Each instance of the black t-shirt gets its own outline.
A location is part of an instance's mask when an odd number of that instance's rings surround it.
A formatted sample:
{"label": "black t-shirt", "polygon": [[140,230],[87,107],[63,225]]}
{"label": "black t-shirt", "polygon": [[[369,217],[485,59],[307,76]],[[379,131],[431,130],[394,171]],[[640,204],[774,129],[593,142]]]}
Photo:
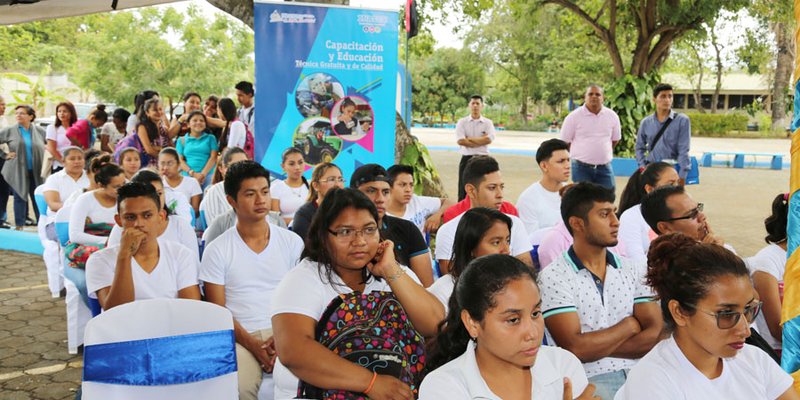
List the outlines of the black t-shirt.
{"label": "black t-shirt", "polygon": [[409,221],[388,215],[383,216],[381,230],[382,237],[393,241],[395,249],[395,256],[397,261],[402,265],[409,266],[409,260],[418,255],[427,253],[430,251],[428,246],[416,225]]}
{"label": "black t-shirt", "polygon": [[291,230],[300,236],[305,241],[311,221],[318,208],[315,202],[306,202],[296,211],[292,221],[292,226]]}

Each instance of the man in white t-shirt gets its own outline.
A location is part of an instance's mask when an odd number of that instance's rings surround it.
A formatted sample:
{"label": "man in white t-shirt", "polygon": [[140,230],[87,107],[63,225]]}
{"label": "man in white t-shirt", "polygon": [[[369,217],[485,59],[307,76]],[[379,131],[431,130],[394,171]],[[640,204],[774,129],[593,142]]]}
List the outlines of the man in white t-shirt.
{"label": "man in white t-shirt", "polygon": [[[464,170],[464,184],[466,193],[470,200],[470,208],[482,207],[499,209],[503,202],[504,183],[497,161],[489,156],[475,156],[469,160]],[[451,257],[458,224],[464,214],[463,213],[441,226],[437,233],[435,255],[442,275],[448,272],[448,268]],[[523,223],[518,217],[507,214],[512,219],[510,254],[532,267],[532,260],[530,254],[532,247],[528,238],[528,234]]]}
{"label": "man in white t-shirt", "polygon": [[[272,374],[275,358],[274,342],[272,337],[271,310],[272,293],[286,273],[292,269],[299,260],[303,247],[303,242],[295,233],[268,223],[266,218],[271,206],[269,174],[261,165],[253,161],[243,161],[233,165],[228,169],[224,184],[227,199],[236,212],[237,221],[235,225],[220,236],[205,250],[200,270],[200,278],[204,283],[206,300],[230,309],[234,319],[240,399],[256,399],[260,390],[271,398],[273,391]],[[264,380],[262,371],[268,374]]]}
{"label": "man in white t-shirt", "polygon": [[415,224],[424,237],[428,232],[436,232],[441,224],[443,212],[455,203],[446,198],[414,195],[414,169],[410,166],[397,164],[387,170],[390,179],[391,191],[386,211],[389,215],[405,219]]}
{"label": "man in white t-shirt", "polygon": [[89,296],[97,299],[104,310],[108,310],[116,306],[138,300],[158,298],[179,298],[201,300],[198,282],[198,260],[190,251],[180,244],[164,240],[158,241],[156,233],[165,219],[165,212],[160,204],[159,197],[152,185],[137,183],[127,183],[118,190],[118,213],[115,217],[116,223],[124,228],[119,246],[112,246],[92,254],[86,263],[86,279]]}
{"label": "man in white t-shirt", "polygon": [[516,204],[520,218],[524,223],[532,245],[535,246],[540,244],[544,234],[557,224],[560,219],[560,210],[561,198],[558,192],[570,178],[570,163],[569,144],[559,139],[549,139],[540,145],[536,154],[536,161],[543,174],[542,179],[528,187],[519,197]]}
{"label": "man in white t-shirt", "polygon": [[604,399],[612,399],[619,388],[624,383],[627,371],[659,341],[663,323],[662,314],[651,290],[644,282],[645,265],[637,265],[612,253],[608,248],[616,245],[619,222],[615,214],[614,193],[611,189],[589,182],[580,182],[565,193],[561,205],[561,215],[575,243],[540,273],[539,282],[542,299],[542,310],[549,336],[548,341],[573,353],[583,362],[589,382],[596,385],[596,395]]}

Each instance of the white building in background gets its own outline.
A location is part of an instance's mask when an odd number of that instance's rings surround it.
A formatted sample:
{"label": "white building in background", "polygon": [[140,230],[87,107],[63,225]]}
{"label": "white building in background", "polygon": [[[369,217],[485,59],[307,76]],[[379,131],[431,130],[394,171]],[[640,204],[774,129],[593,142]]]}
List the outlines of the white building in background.
{"label": "white building in background", "polygon": [[[764,110],[769,113],[771,109],[772,98],[771,93],[771,83],[766,76],[758,74],[748,74],[744,72],[731,72],[722,75],[720,95],[718,100],[717,107],[720,112],[724,112],[728,110],[743,110],[747,106],[760,99]],[[690,112],[696,109],[696,101],[693,94],[696,81],[692,82],[683,74],[667,73],[662,76],[662,82],[671,84],[674,88],[674,109],[684,112]],[[704,109],[711,110],[712,99],[716,84],[716,75],[706,73],[701,84],[700,102]]]}

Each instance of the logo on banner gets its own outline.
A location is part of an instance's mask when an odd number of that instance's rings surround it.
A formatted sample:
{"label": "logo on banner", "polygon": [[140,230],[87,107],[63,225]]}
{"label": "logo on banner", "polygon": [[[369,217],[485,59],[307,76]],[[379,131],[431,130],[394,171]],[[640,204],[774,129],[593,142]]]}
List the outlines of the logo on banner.
{"label": "logo on banner", "polygon": [[365,33],[374,33],[376,34],[381,32],[383,27],[388,23],[388,18],[383,15],[372,15],[362,14],[357,17],[358,24],[362,27],[362,31]]}
{"label": "logo on banner", "polygon": [[270,23],[277,23],[279,22],[284,23],[305,23],[312,24],[316,22],[316,16],[309,14],[280,13],[278,10],[274,10],[270,15]]}

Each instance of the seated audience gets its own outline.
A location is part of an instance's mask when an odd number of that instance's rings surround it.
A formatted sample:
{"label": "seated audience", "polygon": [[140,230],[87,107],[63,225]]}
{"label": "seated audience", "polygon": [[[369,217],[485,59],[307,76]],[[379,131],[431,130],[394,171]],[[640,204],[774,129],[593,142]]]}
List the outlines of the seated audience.
{"label": "seated audience", "polygon": [[523,191],[517,201],[516,206],[519,212],[519,217],[524,224],[532,245],[539,245],[544,235],[560,220],[559,213],[561,198],[559,191],[570,178],[570,163],[569,144],[559,139],[550,139],[543,142],[537,150],[536,157],[537,164],[542,172],[542,178]]}
{"label": "seated audience", "polygon": [[[504,182],[498,164],[495,159],[489,156],[474,156],[467,163],[462,178],[465,184],[465,189],[472,208],[483,207],[496,209],[502,212],[501,205],[503,201]],[[449,262],[452,257],[453,244],[459,222],[463,214],[460,215],[442,225],[437,233],[436,242],[435,257],[439,264],[439,268],[442,274],[449,272]],[[512,222],[511,230],[510,253],[528,265],[532,265],[532,260],[530,255],[531,247],[527,232],[521,220],[517,216],[509,215]]]}
{"label": "seated audience", "polygon": [[[164,209],[164,219],[158,226],[157,230],[151,232],[156,233],[159,240],[165,240],[181,244],[189,250],[199,262],[200,258],[197,237],[194,230],[189,221],[170,214],[170,211],[165,207],[166,201],[163,184],[158,174],[150,170],[142,170],[135,175],[131,181],[153,186],[159,197],[160,203]],[[123,235],[123,225],[115,224],[111,231],[108,241],[108,246],[114,246],[119,244]]]}
{"label": "seated audience", "polygon": [[101,150],[107,153],[114,153],[117,143],[127,135],[126,129],[127,121],[131,114],[125,108],[116,108],[112,114],[112,122],[108,122],[104,124],[98,136],[101,142],[100,147]]}
{"label": "seated audience", "polygon": [[233,209],[228,202],[225,195],[223,182],[226,171],[234,163],[248,159],[246,153],[240,148],[232,147],[225,150],[220,158],[214,176],[213,185],[206,188],[204,195],[199,207],[200,211],[204,214],[207,224],[210,226],[217,217]]}
{"label": "seated audience", "polygon": [[165,214],[158,195],[154,187],[148,184],[134,182],[123,185],[118,192],[118,213],[115,217],[116,223],[124,228],[119,245],[109,247],[92,254],[87,265],[86,281],[90,297],[96,297],[104,310],[108,310],[116,306],[138,300],[161,298],[180,298],[197,300],[201,299],[198,283],[198,260],[190,250],[179,244],[171,241],[158,239],[159,233],[163,228]]}
{"label": "seated audience", "polygon": [[617,244],[618,220],[615,213],[614,192],[610,189],[588,182],[580,182],[565,193],[561,203],[561,216],[574,239],[574,244],[542,272],[539,279],[545,323],[550,336],[547,341],[573,353],[582,361],[590,383],[597,387],[596,395],[604,399],[611,399],[625,380],[626,372],[658,342],[663,322],[650,289],[643,283],[644,267],[619,257],[606,248]]}
{"label": "seated audience", "polygon": [[202,190],[197,180],[185,177],[180,174],[180,159],[176,150],[172,148],[165,148],[159,153],[158,161],[159,171],[163,178],[164,186],[167,191],[173,191],[181,193],[188,199],[196,215],[199,214],[199,206],[202,195]]}
{"label": "seated audience", "polygon": [[512,222],[509,216],[493,208],[478,207],[465,212],[459,221],[453,244],[452,256],[449,265],[449,272],[438,279],[428,289],[443,305],[446,312],[448,309],[448,301],[451,297],[457,280],[466,267],[473,259],[490,254],[509,254]]}
{"label": "seated audience", "polygon": [[659,343],[631,369],[627,381],[617,395],[616,400],[639,399],[800,399],[793,387],[793,379],[763,351],[744,342],[750,334],[750,326],[759,312],[761,304],[757,299],[744,262],[733,253],[716,244],[698,242],[695,238],[676,233],[661,236],[652,242],[648,255],[647,283],[654,288],[661,303],[661,312],[671,336]]}
{"label": "seated audience", "polygon": [[697,203],[685,190],[684,186],[664,186],[656,189],[644,196],[641,205],[641,212],[644,219],[657,235],[672,233],[681,233],[700,242],[723,245],[733,252],[733,248],[726,244],[723,239],[714,234],[703,211],[703,203]]}
{"label": "seated audience", "polygon": [[86,150],[94,146],[94,142],[96,137],[95,130],[101,128],[108,120],[108,115],[105,110],[106,106],[99,103],[89,114],[86,119],[79,120],[66,130],[66,137],[71,141],[72,145],[79,147]]}
{"label": "seated audience", "polygon": [[441,198],[426,196],[419,196],[415,194],[414,175],[414,167],[400,164],[389,167],[388,172],[391,182],[391,195],[387,203],[386,214],[407,220],[415,224],[424,236],[428,233],[433,233],[437,231],[442,222],[442,215],[446,209],[455,204],[446,198]]}
{"label": "seated audience", "polygon": [[120,151],[120,165],[124,172],[127,180],[130,180],[141,168],[141,155],[137,148],[129,147]]}
{"label": "seated audience", "polygon": [[[200,186],[205,187],[211,183],[215,166],[217,161],[218,153],[219,148],[215,137],[206,131],[208,125],[205,116],[201,111],[192,111],[188,116],[189,132],[176,140],[176,151],[180,157],[180,167],[181,174],[195,179]],[[199,98],[197,98],[198,102],[199,108]]]}
{"label": "seated audience", "polygon": [[[466,197],[464,199],[446,209],[442,217],[442,223],[446,223],[460,215],[471,208],[472,208],[470,198]],[[519,216],[519,213],[516,207],[511,203],[507,201],[503,201],[500,206],[499,210],[508,215]]]}
{"label": "seated audience", "polygon": [[312,220],[319,206],[326,195],[331,189],[336,188],[342,189],[344,186],[344,180],[340,168],[334,164],[330,163],[321,163],[316,165],[312,173],[312,178],[307,202],[300,207],[296,212],[292,221],[291,229],[302,238],[305,239]]}
{"label": "seated audience", "polygon": [[[205,243],[206,247],[217,238],[232,227],[236,225],[237,221],[236,211],[232,207],[230,210],[215,218],[213,222],[203,231],[202,238]],[[288,227],[278,212],[270,211],[267,215],[266,219],[268,223],[277,226],[281,228],[288,229]]]}
{"label": "seated audience", "polygon": [[406,220],[386,215],[386,203],[390,194],[389,176],[384,168],[377,164],[366,164],[356,169],[351,176],[350,187],[358,190],[365,194],[376,206],[378,213],[378,225],[381,237],[393,242],[395,257],[400,264],[407,266],[415,273],[425,288],[433,284],[433,275],[430,251],[424,238],[414,224]]}
{"label": "seated audience", "polygon": [[74,105],[67,101],[59,103],[56,107],[56,117],[53,124],[46,126],[46,149],[52,157],[51,172],[54,173],[64,168],[63,161],[64,156],[63,151],[68,147],[74,147],[66,134],[67,129],[77,122],[77,114]]}
{"label": "seated audience", "polygon": [[787,261],[787,242],[788,194],[778,194],[772,202],[772,213],[764,222],[767,233],[765,241],[769,244],[760,250],[756,255],[746,260],[750,270],[755,288],[763,305],[763,311],[756,319],[756,328],[769,345],[779,354],[782,348],[781,310],[783,295],[783,286],[784,274]]}
{"label": "seated audience", "polygon": [[301,151],[294,147],[290,147],[283,152],[282,157],[281,167],[286,174],[286,180],[275,180],[272,184],[272,210],[279,212],[281,217],[285,220],[286,224],[290,224],[296,212],[305,202],[308,197],[309,191],[309,185],[304,176],[306,165]]}
{"label": "seated audience", "polygon": [[411,270],[395,261],[392,240],[381,241],[379,229],[380,216],[374,203],[358,190],[336,188],[327,194],[311,224],[301,262],[283,278],[274,294],[271,307],[272,320],[278,357],[274,368],[276,400],[296,397],[299,379],[318,388],[364,392],[372,398],[412,399],[412,391],[408,385],[389,375],[375,374],[370,370],[338,356],[315,340],[315,331],[323,313],[334,298],[341,294],[356,292],[365,293],[376,291],[393,292],[416,329],[423,335],[433,335],[444,314],[440,302],[425,290]]}
{"label": "seated audience", "polygon": [[621,195],[619,208],[617,214],[620,220],[619,241],[625,244],[626,254],[632,260],[646,262],[646,257],[650,242],[657,236],[644,219],[641,212],[641,201],[646,194],[659,187],[666,186],[674,186],[678,184],[679,178],[678,174],[671,164],[663,162],[655,162],[636,170],[629,179]]}
{"label": "seated audience", "polygon": [[471,261],[464,270],[450,300],[451,307],[439,333],[432,342],[426,369],[431,372],[424,378],[420,393],[422,399],[574,399],[573,393],[579,393],[578,399],[592,399],[593,387],[589,385],[580,361],[572,354],[561,348],[541,345],[544,335],[544,319],[542,315],[542,300],[533,270],[516,258],[506,255],[488,255]]}
{"label": "seated audience", "polygon": [[[272,295],[279,283],[300,259],[304,244],[299,237],[287,230],[267,223],[266,218],[271,204],[269,174],[261,165],[253,161],[243,161],[233,165],[228,169],[224,183],[227,199],[235,210],[237,218],[236,226],[226,231],[204,250],[199,277],[203,281],[207,300],[229,309],[233,315],[237,358],[240,399],[256,399],[262,382],[262,371],[271,374],[275,356],[271,316]],[[272,380],[270,375],[265,383],[269,385],[268,392],[272,393]]]}
{"label": "seated audience", "polygon": [[[64,277],[74,283],[84,301],[88,305],[85,269],[86,262],[90,255],[106,246],[107,239],[113,226],[117,212],[116,208],[117,190],[126,183],[122,170],[114,163],[105,163],[93,176],[98,189],[88,191],[79,195],[71,206],[68,229],[69,241],[64,248],[64,254],[69,262],[64,269]],[[104,160],[94,160],[99,163]]]}
{"label": "seated audience", "polygon": [[169,124],[168,133],[170,137],[182,137],[191,132],[191,124],[189,120],[192,113],[197,112],[202,112],[201,108],[202,100],[201,96],[197,93],[191,91],[184,94],[182,98],[183,102],[183,113],[175,116]]}

